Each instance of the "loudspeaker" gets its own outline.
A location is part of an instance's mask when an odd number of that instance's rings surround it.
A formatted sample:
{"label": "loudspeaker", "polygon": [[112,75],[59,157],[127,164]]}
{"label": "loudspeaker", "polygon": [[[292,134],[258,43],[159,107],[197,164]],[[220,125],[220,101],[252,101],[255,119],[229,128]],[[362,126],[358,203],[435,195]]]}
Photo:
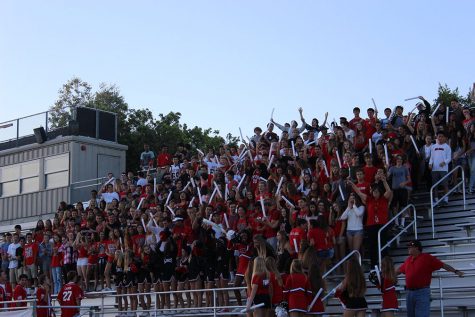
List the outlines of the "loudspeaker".
{"label": "loudspeaker", "polygon": [[77,115],[78,131],[78,135],[85,136],[93,138],[96,138],[96,110],[91,108],[82,107],[78,107],[76,111]]}
{"label": "loudspeaker", "polygon": [[100,113],[99,111],[99,139],[107,140],[110,141],[115,142],[115,135],[116,131],[115,126],[115,115],[111,113],[101,111]]}
{"label": "loudspeaker", "polygon": [[38,127],[40,128],[36,128],[32,131],[34,131],[35,139],[36,137],[36,142],[40,144],[44,143],[47,139],[47,136],[44,128],[42,127]]}

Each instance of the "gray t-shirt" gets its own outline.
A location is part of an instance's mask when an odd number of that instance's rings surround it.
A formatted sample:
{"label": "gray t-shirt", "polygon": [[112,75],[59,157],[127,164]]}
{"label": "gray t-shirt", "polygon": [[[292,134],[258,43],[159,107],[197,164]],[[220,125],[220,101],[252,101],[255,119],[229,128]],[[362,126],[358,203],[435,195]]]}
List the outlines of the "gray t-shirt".
{"label": "gray t-shirt", "polygon": [[395,189],[406,188],[399,185],[403,182],[406,182],[409,174],[409,171],[407,167],[403,166],[399,167],[395,166],[391,166],[388,172],[388,175],[392,178],[391,187],[393,190]]}

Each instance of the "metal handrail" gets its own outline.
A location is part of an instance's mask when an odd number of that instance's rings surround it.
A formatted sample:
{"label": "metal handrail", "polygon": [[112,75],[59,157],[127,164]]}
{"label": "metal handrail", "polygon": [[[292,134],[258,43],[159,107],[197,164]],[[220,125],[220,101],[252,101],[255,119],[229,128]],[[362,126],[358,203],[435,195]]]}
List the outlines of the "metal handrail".
{"label": "metal handrail", "polygon": [[105,176],[101,177],[90,179],[79,181],[77,181],[70,184],[72,185],[79,184],[87,182],[95,181],[105,179],[103,178],[107,178],[108,177]]}
{"label": "metal handrail", "polygon": [[[409,204],[404,208],[384,225],[379,229],[378,234],[378,253],[379,267],[381,267],[382,257],[382,251],[389,246],[412,226],[414,227],[414,231],[415,239],[417,239],[417,221],[416,208],[413,204]],[[413,213],[413,220],[406,226],[395,236],[383,246],[381,246],[381,237],[382,231],[386,228],[392,223],[396,221],[400,215],[404,213],[408,209],[412,209]]]}
{"label": "metal handrail", "polygon": [[[322,276],[322,279],[324,279],[345,262],[354,255],[356,254],[358,257],[359,264],[361,265],[362,261],[361,253],[357,250],[353,250],[342,259],[336,264],[328,271]],[[322,298],[322,301],[325,301],[328,297],[334,293],[337,288],[342,284],[340,283],[335,287]]]}
{"label": "metal handrail", "polygon": [[[464,211],[466,208],[466,204],[465,181],[465,173],[461,165],[454,168],[443,177],[439,181],[432,185],[430,192],[431,213],[432,235],[435,239],[435,228],[434,213],[434,209],[442,200],[450,195],[454,191],[462,184],[463,201]],[[434,203],[433,196],[434,188],[437,188],[439,184],[445,180],[458,169],[460,169],[462,178],[460,182],[452,186],[454,187],[448,191],[444,196]]]}

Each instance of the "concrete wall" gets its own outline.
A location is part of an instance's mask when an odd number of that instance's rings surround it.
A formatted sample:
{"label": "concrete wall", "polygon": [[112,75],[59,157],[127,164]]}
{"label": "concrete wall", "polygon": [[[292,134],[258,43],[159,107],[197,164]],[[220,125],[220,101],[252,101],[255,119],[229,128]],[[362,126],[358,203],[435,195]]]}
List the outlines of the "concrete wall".
{"label": "concrete wall", "polygon": [[[119,177],[121,172],[126,170],[125,159],[127,147],[113,142],[101,140],[80,136],[61,136],[41,144],[32,144],[12,149],[5,150],[0,152],[0,185],[7,184],[2,182],[10,181],[10,194],[0,193],[0,224],[11,223],[19,219],[28,219],[45,215],[50,215],[55,212],[60,201],[71,203],[87,200],[91,189],[98,188],[90,184],[98,183],[96,181],[77,183],[86,180],[95,179],[106,176],[108,172],[112,172],[115,176]],[[32,184],[37,187],[37,191],[29,192],[24,189]],[[11,189],[18,185],[18,194],[12,194]],[[48,173],[54,173],[60,171],[56,174],[64,181],[57,182],[58,178]],[[35,166],[36,171],[32,170],[31,166]],[[51,186],[56,180],[56,185]],[[55,170],[57,166],[62,165]]]}

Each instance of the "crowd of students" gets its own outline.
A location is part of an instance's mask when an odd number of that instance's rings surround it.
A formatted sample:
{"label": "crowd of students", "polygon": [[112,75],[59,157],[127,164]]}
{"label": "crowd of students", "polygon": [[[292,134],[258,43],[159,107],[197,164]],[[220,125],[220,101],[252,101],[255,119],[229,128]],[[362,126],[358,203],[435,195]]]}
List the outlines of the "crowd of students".
{"label": "crowd of students", "polygon": [[[140,308],[145,311],[152,309],[152,296],[124,295],[152,291],[191,290],[191,292],[156,295],[158,308],[207,307],[214,305],[211,292],[192,292],[195,290],[247,285],[248,305],[263,301],[265,306],[254,311],[257,316],[269,316],[271,307],[287,302],[291,315],[324,312],[323,304],[312,299],[324,285],[321,276],[327,268],[353,250],[361,251],[371,262],[372,267],[378,263],[377,235],[379,230],[397,212],[407,205],[413,190],[430,186],[455,166],[463,166],[469,176],[468,192],[475,192],[475,121],[470,108],[463,108],[455,99],[448,105],[440,104],[432,114],[430,103],[421,97],[414,112],[403,116],[403,108],[385,109],[382,117],[372,108],[367,109],[367,118],[361,118],[358,106],[352,110],[355,117],[328,124],[326,115],[322,126],[316,118],[308,124],[299,108],[301,124],[296,121],[282,125],[271,119],[264,131],[256,126],[253,137],[239,146],[223,145],[216,149],[192,149],[179,143],[176,153],[169,153],[166,144],[157,155],[146,144],[140,158],[143,170],[136,176],[131,171],[115,178],[112,173],[100,192],[92,191],[89,202],[71,205],[61,201],[53,220],[39,221],[35,229],[24,236],[18,227],[13,234],[7,233],[2,247],[2,271],[14,288],[25,275],[33,286],[51,284],[49,293],[58,295],[70,271],[77,272],[79,284],[84,291],[113,290],[124,296],[118,298],[118,308],[123,316]],[[363,297],[365,288],[360,265],[350,260],[342,290],[351,298]],[[229,305],[229,292],[218,292],[217,305],[225,307]],[[391,231],[401,230],[410,214],[398,218]],[[242,304],[242,292],[234,291],[238,304]],[[447,191],[449,182],[442,182],[442,194]],[[458,175],[449,180],[455,184]],[[447,196],[440,203],[447,203]]]}

